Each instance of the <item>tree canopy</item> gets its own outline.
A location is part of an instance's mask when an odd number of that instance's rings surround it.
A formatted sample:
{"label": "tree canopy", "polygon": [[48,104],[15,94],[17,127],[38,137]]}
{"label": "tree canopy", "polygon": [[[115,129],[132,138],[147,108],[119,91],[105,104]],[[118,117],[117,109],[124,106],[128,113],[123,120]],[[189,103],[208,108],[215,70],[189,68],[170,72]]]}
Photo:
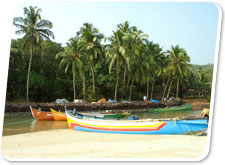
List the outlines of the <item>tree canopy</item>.
{"label": "tree canopy", "polygon": [[[7,101],[25,101],[25,87],[27,79],[27,69],[31,62],[30,58],[32,55],[34,61],[32,67],[29,71],[30,77],[29,91],[30,100],[37,102],[50,102],[54,101],[58,98],[65,98],[71,101],[77,98],[89,101],[96,101],[102,98],[120,100],[142,100],[143,96],[149,97],[149,93],[151,93],[150,99],[162,99],[169,96],[182,97],[188,96],[188,90],[204,90],[211,91],[213,68],[213,64],[203,65],[194,65],[190,64],[190,57],[185,49],[180,45],[172,45],[170,50],[163,50],[159,43],[150,40],[147,34],[135,26],[131,26],[128,20],[117,25],[111,36],[105,36],[92,24],[85,22],[77,33],[69,39],[67,45],[63,46],[59,43],[50,41],[50,36],[54,37],[53,33],[49,30],[53,25],[50,21],[42,20],[40,15],[41,9],[34,7],[28,8],[24,8],[25,18],[19,17],[14,18],[14,25],[19,29],[15,33],[25,33],[23,39],[12,40],[11,45],[9,67],[7,91]],[[27,45],[32,45],[32,51],[26,51],[23,48]],[[35,44],[42,48],[34,47]],[[33,25],[37,28],[32,29]]]}

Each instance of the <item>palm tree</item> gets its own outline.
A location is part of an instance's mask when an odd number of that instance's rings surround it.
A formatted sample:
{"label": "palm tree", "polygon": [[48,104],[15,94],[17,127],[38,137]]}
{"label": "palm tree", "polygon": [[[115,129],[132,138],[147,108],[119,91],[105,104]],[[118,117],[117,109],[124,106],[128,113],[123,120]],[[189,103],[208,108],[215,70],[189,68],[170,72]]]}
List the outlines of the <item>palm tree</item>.
{"label": "palm tree", "polygon": [[[170,63],[168,67],[169,67],[168,69],[170,70],[172,77],[175,77],[177,82],[176,93],[176,97],[178,97],[179,91],[179,86],[182,79],[183,81],[184,76],[186,76],[190,69],[190,63],[189,65],[190,59],[190,58],[187,54],[185,50],[179,47],[179,45],[174,46],[176,47],[172,46],[171,48],[172,49],[167,51],[169,55],[170,59]],[[171,83],[172,85],[172,80]]]}
{"label": "palm tree", "polygon": [[119,78],[119,74],[121,67],[122,63],[123,65],[123,60],[127,62],[128,65],[129,63],[129,58],[125,52],[125,50],[123,46],[122,45],[122,39],[124,35],[120,30],[115,31],[117,32],[113,32],[113,35],[110,37],[105,39],[111,42],[109,43],[111,44],[106,45],[106,56],[108,56],[111,61],[109,67],[109,72],[111,72],[112,67],[116,62],[116,83],[114,96],[114,100],[118,99],[117,98],[118,82]]}
{"label": "palm tree", "polygon": [[[129,54],[129,56],[130,62],[127,64],[130,64],[130,66],[128,66],[129,73],[128,74],[129,79],[128,83],[131,82],[130,87],[130,91],[129,100],[131,100],[132,90],[134,80],[136,80],[136,82],[146,83],[146,76],[148,75],[149,71],[149,63],[146,62],[150,60],[146,53],[146,48],[143,43],[146,39],[147,38],[144,38],[149,36],[145,34],[144,35],[142,31],[137,29],[137,27],[133,26],[132,26],[129,33],[123,36],[123,41],[126,48],[127,54]],[[145,82],[142,81],[145,80]]]}
{"label": "palm tree", "polygon": [[83,49],[84,48],[88,57],[88,66],[90,67],[92,74],[93,90],[93,94],[95,97],[95,81],[94,70],[94,66],[100,58],[101,53],[102,55],[102,50],[101,41],[104,37],[104,35],[98,32],[100,31],[96,28],[92,26],[94,25],[88,23],[84,23],[83,26],[84,27],[81,27],[79,32],[77,32],[77,34],[80,38],[80,42],[84,45]]}
{"label": "palm tree", "polygon": [[[169,59],[169,56],[162,56],[162,58],[161,62],[162,62],[161,66],[161,70],[159,71],[159,75],[162,75],[163,79],[163,86],[162,84],[163,88],[163,94],[161,100],[162,101],[164,100],[166,93],[167,88],[170,82],[171,77],[171,73],[169,72],[167,68]],[[167,79],[166,83],[165,84],[164,80]],[[167,90],[170,91],[170,90],[171,89]],[[168,96],[167,97],[168,99]]]}
{"label": "palm tree", "polygon": [[[117,25],[117,29],[123,33],[123,36],[127,36],[132,32],[132,26],[131,28],[128,21],[123,22],[125,23],[119,23],[121,24]],[[122,88],[123,94],[124,96],[125,86],[126,80],[128,67],[129,63],[128,65],[127,63],[124,59],[123,61],[124,71],[123,79],[123,83]],[[129,51],[130,53],[129,49],[130,49],[129,44],[127,44],[127,43],[123,41],[124,39],[122,36],[122,40],[121,44],[122,46],[126,51],[127,55],[125,56],[129,57]]]}
{"label": "palm tree", "polygon": [[131,68],[129,73],[129,77],[131,81],[130,89],[129,100],[131,100],[132,93],[132,89],[134,81],[134,79],[137,83],[144,84],[146,83],[147,77],[149,77],[150,71],[149,73],[150,67],[149,59],[150,61],[150,59],[148,55],[147,55],[148,53],[144,44],[142,44],[137,46],[136,47],[136,48],[134,56],[132,56]]}
{"label": "palm tree", "polygon": [[71,64],[72,65],[73,81],[74,99],[75,101],[76,97],[76,74],[79,69],[81,76],[82,77],[83,77],[82,66],[82,61],[80,59],[81,49],[81,45],[80,47],[78,38],[74,37],[76,38],[71,38],[67,44],[67,46],[63,52],[60,52],[56,54],[56,59],[59,59],[61,56],[62,60],[60,62],[59,66],[61,69],[64,64],[65,66],[65,72],[66,74],[69,68]]}
{"label": "palm tree", "polygon": [[150,77],[147,78],[147,100],[149,96],[149,79],[152,78],[152,83],[151,94],[150,101],[153,97],[153,93],[154,89],[155,79],[158,74],[160,70],[160,59],[162,56],[162,48],[160,48],[159,44],[153,43],[153,41],[151,41],[149,42],[148,40],[146,41],[145,42],[147,48],[148,54],[150,59],[149,62],[151,66],[151,68],[150,73],[151,71]]}
{"label": "palm tree", "polygon": [[40,45],[40,43],[44,40],[50,40],[50,38],[51,36],[54,40],[54,35],[52,31],[48,30],[52,28],[52,24],[50,21],[42,19],[40,13],[41,13],[41,9],[39,8],[30,6],[29,8],[24,7],[24,14],[25,18],[21,17],[16,17],[13,19],[13,23],[19,30],[16,31],[16,34],[24,34],[23,41],[22,49],[27,48],[29,48],[30,56],[28,70],[27,76],[26,95],[26,100],[28,103],[29,99],[29,85],[30,73],[32,58],[33,50],[36,45]]}

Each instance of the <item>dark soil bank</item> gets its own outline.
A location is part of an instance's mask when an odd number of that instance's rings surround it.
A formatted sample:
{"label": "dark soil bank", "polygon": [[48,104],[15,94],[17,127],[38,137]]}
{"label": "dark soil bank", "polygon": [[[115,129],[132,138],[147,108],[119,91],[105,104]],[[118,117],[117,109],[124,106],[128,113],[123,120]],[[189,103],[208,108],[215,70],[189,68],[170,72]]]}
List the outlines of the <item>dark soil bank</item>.
{"label": "dark soil bank", "polygon": [[[133,109],[139,109],[141,110],[145,108],[161,108],[166,106],[167,104],[168,103],[160,103],[140,102],[133,102],[131,103],[97,103],[93,104],[89,103],[66,103],[67,108],[70,109],[74,109],[74,107],[79,111],[88,111],[107,110],[121,110],[126,109],[124,110]],[[30,112],[30,108],[29,107],[30,105],[36,109],[39,108],[44,111],[50,111],[50,108],[52,108],[56,110],[60,110],[58,109],[64,110],[64,106],[54,103],[6,103],[5,108],[5,112]],[[180,101],[174,101],[169,103],[168,104],[170,106],[175,106],[180,105],[183,103]]]}

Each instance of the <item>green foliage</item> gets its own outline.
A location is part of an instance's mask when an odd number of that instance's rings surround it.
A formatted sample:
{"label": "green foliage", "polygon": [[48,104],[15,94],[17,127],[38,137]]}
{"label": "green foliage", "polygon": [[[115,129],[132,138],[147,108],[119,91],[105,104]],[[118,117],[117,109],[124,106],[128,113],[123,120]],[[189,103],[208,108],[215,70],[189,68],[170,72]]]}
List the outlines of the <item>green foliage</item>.
{"label": "green foliage", "polygon": [[[171,50],[163,51],[159,44],[147,40],[148,36],[134,26],[130,26],[128,21],[118,25],[117,28],[110,37],[104,38],[107,42],[103,44],[104,35],[100,33],[98,29],[91,24],[85,23],[77,33],[77,35],[69,39],[66,46],[62,47],[60,43],[45,41],[40,38],[36,38],[37,41],[41,41],[38,47],[34,47],[32,52],[33,54],[32,65],[30,75],[30,97],[31,101],[40,102],[53,102],[59,98],[65,98],[71,101],[76,97],[81,99],[86,97],[87,101],[92,102],[102,98],[110,99],[117,98],[120,100],[127,100],[132,93],[132,100],[142,100],[144,95],[146,95],[147,79],[150,79],[151,90],[154,99],[158,99],[162,97],[164,88],[168,91],[166,84],[168,80],[172,81],[170,94],[175,97],[179,86],[179,97],[186,96],[189,89],[202,90],[211,90],[213,69],[213,64],[203,65],[189,65],[190,58],[185,50],[177,46],[171,48]],[[10,57],[6,101],[18,101],[25,100],[27,71],[30,52],[23,48],[27,37],[11,41]],[[13,22],[22,21],[22,18],[17,17]],[[24,28],[20,33],[26,32]]]}
{"label": "green foliage", "polygon": [[90,102],[95,102],[102,98],[103,97],[105,96],[99,94],[101,93],[98,91],[100,91],[98,87],[94,90],[97,90],[94,92],[96,92],[94,96],[92,89],[94,87],[90,86],[89,86],[87,90],[87,101]]}

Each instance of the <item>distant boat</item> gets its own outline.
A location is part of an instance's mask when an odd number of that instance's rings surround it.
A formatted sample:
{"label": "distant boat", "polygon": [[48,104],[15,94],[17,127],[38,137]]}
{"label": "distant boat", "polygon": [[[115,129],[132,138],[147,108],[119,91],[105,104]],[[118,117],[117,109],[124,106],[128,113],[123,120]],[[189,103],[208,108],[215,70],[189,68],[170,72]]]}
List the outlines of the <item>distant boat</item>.
{"label": "distant boat", "polygon": [[37,110],[33,108],[32,107],[31,105],[30,108],[33,118],[37,119],[38,120],[54,120],[53,116],[51,112],[46,112],[39,110]]}
{"label": "distant boat", "polygon": [[174,118],[162,119],[151,119],[129,120],[94,120],[81,118],[75,115],[74,115],[70,112],[66,111],[66,113],[68,124],[70,128],[76,131],[84,131],[93,132],[108,133],[131,134],[186,134],[190,134],[196,132],[202,131],[203,133],[208,127],[207,121],[205,118],[197,117],[193,117],[178,119],[179,118],[173,119]]}
{"label": "distant boat", "polygon": [[54,109],[50,108],[51,112],[53,116],[54,120],[59,121],[66,121],[67,120],[66,115],[65,113],[55,111]]}
{"label": "distant boat", "polygon": [[179,106],[168,107],[162,108],[152,108],[148,109],[149,112],[156,111],[170,111],[185,110],[191,110],[191,107],[192,103],[188,103],[190,104],[186,104]]}

